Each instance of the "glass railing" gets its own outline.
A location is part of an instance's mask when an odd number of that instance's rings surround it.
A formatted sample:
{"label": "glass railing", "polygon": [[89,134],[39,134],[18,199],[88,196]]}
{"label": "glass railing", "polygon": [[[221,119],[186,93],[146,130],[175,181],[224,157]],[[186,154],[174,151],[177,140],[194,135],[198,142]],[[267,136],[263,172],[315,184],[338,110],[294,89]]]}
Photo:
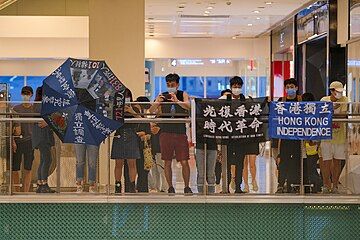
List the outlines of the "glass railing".
{"label": "glass railing", "polygon": [[[350,103],[346,114],[334,114],[333,125],[343,124],[345,128],[345,139],[342,148],[335,145],[327,146],[320,142],[311,143],[315,148],[315,152],[307,149],[309,145],[302,141],[297,145],[302,149],[301,161],[290,162],[285,168],[279,162],[278,141],[268,139],[257,144],[232,143],[233,152],[228,145],[218,141],[214,144],[197,145],[193,144],[190,110],[181,113],[171,112],[165,113],[143,110],[151,106],[149,103],[129,103],[137,114],[127,115],[125,119],[126,130],[120,130],[105,139],[97,149],[88,146],[86,155],[81,155],[84,151],[84,147],[78,144],[64,143],[52,132],[47,132],[54,137],[53,141],[41,126],[42,119],[38,111],[14,107],[23,103],[3,102],[0,105],[0,194],[22,194],[49,193],[49,188],[40,186],[46,185],[57,194],[78,194],[85,197],[92,193],[97,195],[140,194],[145,195],[191,194],[190,189],[195,195],[242,196],[246,194],[277,194],[281,196],[291,194],[336,194],[347,195],[360,193],[360,104]],[[247,155],[236,155],[236,149],[247,149]],[[342,159],[329,160],[327,151],[331,151],[332,155]],[[40,102],[33,105],[39,106]],[[290,185],[288,179],[292,179]],[[345,152],[344,157],[341,151]]]}

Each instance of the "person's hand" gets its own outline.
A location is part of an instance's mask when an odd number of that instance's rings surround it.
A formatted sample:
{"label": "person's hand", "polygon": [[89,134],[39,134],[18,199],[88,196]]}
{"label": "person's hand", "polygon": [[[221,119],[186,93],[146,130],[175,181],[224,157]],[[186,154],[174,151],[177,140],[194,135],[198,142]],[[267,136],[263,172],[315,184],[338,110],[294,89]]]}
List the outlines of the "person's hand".
{"label": "person's hand", "polygon": [[163,102],[165,99],[166,98],[162,95],[160,95],[156,98],[155,102]]}
{"label": "person's hand", "polygon": [[44,121],[42,121],[38,123],[38,125],[40,128],[44,128],[48,126],[48,124]]}
{"label": "person's hand", "polygon": [[154,125],[152,126],[151,127],[151,133],[154,135],[158,134],[160,130],[160,128],[158,126]]}
{"label": "person's hand", "polygon": [[15,141],[13,141],[12,144],[13,153],[16,153],[17,149],[17,143],[16,145]]}
{"label": "person's hand", "polygon": [[125,105],[124,110],[126,112],[131,114],[135,114],[135,112],[133,108],[132,109],[131,105]]}
{"label": "person's hand", "polygon": [[175,102],[179,102],[179,101],[175,93],[170,93],[171,99],[170,97],[170,101]]}

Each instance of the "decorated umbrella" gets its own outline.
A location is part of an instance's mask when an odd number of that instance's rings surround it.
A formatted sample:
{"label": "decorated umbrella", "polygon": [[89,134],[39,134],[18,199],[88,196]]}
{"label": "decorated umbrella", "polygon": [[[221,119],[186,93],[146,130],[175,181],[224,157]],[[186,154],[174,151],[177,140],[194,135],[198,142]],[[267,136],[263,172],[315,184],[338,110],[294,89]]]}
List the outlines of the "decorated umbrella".
{"label": "decorated umbrella", "polygon": [[81,144],[98,145],[114,131],[123,125],[124,92],[126,88],[110,69],[104,61],[81,60],[69,58],[63,64],[44,80],[43,85],[43,93],[41,114],[44,119],[64,143],[74,143]]}

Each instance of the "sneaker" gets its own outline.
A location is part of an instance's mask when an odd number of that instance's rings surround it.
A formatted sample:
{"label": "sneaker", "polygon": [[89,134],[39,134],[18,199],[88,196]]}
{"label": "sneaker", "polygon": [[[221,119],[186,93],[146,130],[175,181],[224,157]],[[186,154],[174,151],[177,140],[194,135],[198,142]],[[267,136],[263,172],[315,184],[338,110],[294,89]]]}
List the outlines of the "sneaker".
{"label": "sneaker", "polygon": [[244,191],[245,193],[249,193],[249,185],[247,184],[245,184]]}
{"label": "sneaker", "polygon": [[122,190],[121,183],[120,181],[119,181],[115,183],[115,194],[121,194],[121,188]]}
{"label": "sneaker", "polygon": [[89,193],[97,193],[96,185],[90,185],[89,188]]}
{"label": "sneaker", "polygon": [[339,192],[338,187],[334,187],[331,191],[331,193],[335,194],[339,194]]}
{"label": "sneaker", "polygon": [[171,194],[175,194],[175,190],[172,186],[168,188],[168,193]]}
{"label": "sneaker", "polygon": [[43,187],[43,185],[37,185],[36,193],[42,193]]}
{"label": "sneaker", "polygon": [[184,189],[184,193],[187,194],[193,194],[193,193],[190,187],[185,187]]}
{"label": "sneaker", "polygon": [[322,189],[322,193],[325,194],[330,194],[330,192],[329,188],[328,188],[324,186]]}
{"label": "sneaker", "polygon": [[276,192],[275,193],[277,194],[284,193],[284,187],[278,187]]}
{"label": "sneaker", "polygon": [[218,193],[220,193],[222,191],[221,186],[220,184],[216,184],[215,188],[215,192]]}
{"label": "sneaker", "polygon": [[237,194],[241,194],[246,193],[240,189],[237,189],[237,191],[236,189],[234,193]]}
{"label": "sneaker", "polygon": [[47,183],[43,185],[42,193],[56,193],[56,191],[50,188]]}
{"label": "sneaker", "polygon": [[83,185],[79,184],[81,185],[77,185],[77,188],[76,193],[83,193]]}
{"label": "sneaker", "polygon": [[252,182],[253,191],[257,192],[259,190],[256,180]]}

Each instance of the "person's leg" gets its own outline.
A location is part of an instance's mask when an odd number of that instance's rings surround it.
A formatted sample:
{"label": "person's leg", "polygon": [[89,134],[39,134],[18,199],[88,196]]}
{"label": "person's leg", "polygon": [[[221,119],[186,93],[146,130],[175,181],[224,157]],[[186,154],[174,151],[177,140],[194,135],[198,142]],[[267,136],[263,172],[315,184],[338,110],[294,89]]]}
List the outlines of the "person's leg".
{"label": "person's leg", "polygon": [[122,174],[122,172],[124,164],[124,159],[116,159],[115,162],[115,167],[114,171],[115,179],[116,182],[121,182]]}
{"label": "person's leg", "polygon": [[86,146],[87,150],[88,164],[88,182],[90,186],[89,188],[89,192],[95,192],[96,190],[97,173],[97,169],[99,154],[99,146],[87,145]]}
{"label": "person's leg", "polygon": [[216,185],[219,185],[221,181],[222,167],[222,166],[221,162],[217,161],[216,160],[215,173],[216,181]]}
{"label": "person's leg", "polygon": [[136,192],[135,189],[135,182],[137,173],[136,164],[136,159],[127,159],[127,161],[129,169],[130,185],[130,189],[129,189],[131,193],[135,193]]}
{"label": "person's leg", "polygon": [[208,188],[208,193],[211,194],[215,193],[215,167],[216,163],[217,151],[215,150],[207,150],[206,167],[207,180]]}
{"label": "person's leg", "polygon": [[184,182],[185,188],[189,187],[190,175],[190,167],[188,161],[189,160],[181,160],[180,163],[181,161],[182,170],[182,174]]}
{"label": "person's leg", "polygon": [[155,164],[150,170],[148,176],[148,186],[150,191],[160,191],[160,178],[157,166],[157,161],[156,156],[153,156],[153,157],[155,160]]}
{"label": "person's leg", "polygon": [[195,152],[195,156],[197,171],[197,185],[199,195],[204,193],[204,186],[205,170],[204,168],[205,164],[205,151],[202,149],[200,149],[196,148]]}
{"label": "person's leg", "polygon": [[132,188],[130,186],[131,184],[129,170],[128,161],[126,160],[124,160],[123,175],[124,173],[124,186],[125,184],[124,189],[125,191],[123,192],[127,193],[130,192],[130,188]]}
{"label": "person's leg", "polygon": [[248,160],[250,169],[250,173],[252,178],[252,186],[254,191],[258,191],[258,187],[256,177],[256,161],[257,155],[248,155]]}
{"label": "person's leg", "polygon": [[156,154],[156,160],[157,164],[156,167],[158,171],[160,180],[160,184],[159,187],[160,191],[167,191],[169,187],[165,176],[165,161],[161,159],[161,154],[159,153],[160,154]]}
{"label": "person's leg", "polygon": [[331,172],[333,187],[334,191],[335,189],[335,192],[338,187],[339,179],[341,171],[341,160],[337,159],[333,159],[332,163]]}
{"label": "person's leg", "polygon": [[244,188],[244,192],[249,192],[249,185],[248,178],[249,166],[248,162],[249,164],[249,155],[246,155],[244,158],[243,174],[243,178],[245,187]]}
{"label": "person's leg", "polygon": [[235,193],[242,193],[241,187],[242,181],[242,175],[243,171],[244,161],[245,156],[241,149],[238,149],[236,152],[236,166],[235,181],[235,185],[236,185],[235,189]]}
{"label": "person's leg", "polygon": [[74,145],[76,156],[76,179],[77,185],[82,185],[84,180],[84,169],[86,158],[86,145],[80,144],[76,144]]}
{"label": "person's leg", "polygon": [[333,154],[333,150],[332,145],[330,142],[326,141],[322,141],[320,145],[321,149],[322,158],[320,160],[321,174],[323,178],[323,184],[324,186],[323,191],[324,193],[328,193],[331,188],[331,173]]}
{"label": "person's leg", "polygon": [[[145,162],[143,151],[140,151],[140,158],[136,160],[137,177],[136,186],[138,192],[149,192],[148,185],[148,176],[149,171],[145,170],[144,167],[144,160]],[[140,143],[140,149],[143,149],[143,143]]]}
{"label": "person's leg", "polygon": [[23,192],[29,192],[31,187],[32,179],[32,166],[34,158],[34,150],[33,150],[31,141],[30,141],[25,144],[24,142],[24,151],[23,149],[24,157],[24,168],[23,187]]}
{"label": "person's leg", "polygon": [[166,180],[169,187],[169,188],[173,187],[172,180],[172,161],[170,160],[164,160],[165,166],[165,170],[164,168]]}

